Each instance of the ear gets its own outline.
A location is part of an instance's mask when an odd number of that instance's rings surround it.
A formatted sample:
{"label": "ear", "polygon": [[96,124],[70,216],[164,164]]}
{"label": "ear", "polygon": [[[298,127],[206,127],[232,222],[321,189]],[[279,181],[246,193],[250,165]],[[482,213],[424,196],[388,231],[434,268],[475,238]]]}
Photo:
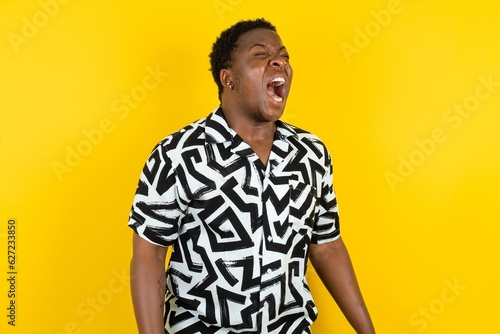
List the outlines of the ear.
{"label": "ear", "polygon": [[229,69],[222,69],[220,72],[220,80],[223,86],[228,87],[232,87],[233,83],[231,72]]}

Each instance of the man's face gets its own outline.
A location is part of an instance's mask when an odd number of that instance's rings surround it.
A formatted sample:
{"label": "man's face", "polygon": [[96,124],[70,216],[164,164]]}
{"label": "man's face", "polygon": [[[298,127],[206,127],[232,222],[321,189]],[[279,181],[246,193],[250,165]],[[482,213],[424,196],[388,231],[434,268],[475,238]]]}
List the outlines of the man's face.
{"label": "man's face", "polygon": [[289,62],[289,55],[277,33],[268,29],[254,29],[241,35],[238,41],[238,45],[233,54],[233,65],[231,69],[235,86],[235,94],[230,95],[243,113],[253,121],[262,122],[271,122],[280,118],[283,113],[291,85],[293,72]]}

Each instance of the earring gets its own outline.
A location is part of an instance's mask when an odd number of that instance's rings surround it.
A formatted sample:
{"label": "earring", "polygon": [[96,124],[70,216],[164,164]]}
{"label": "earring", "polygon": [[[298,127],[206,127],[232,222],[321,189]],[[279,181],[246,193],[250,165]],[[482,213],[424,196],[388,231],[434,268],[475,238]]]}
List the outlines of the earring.
{"label": "earring", "polygon": [[233,87],[234,87],[232,83],[228,82],[227,84],[231,91],[232,89],[233,91]]}

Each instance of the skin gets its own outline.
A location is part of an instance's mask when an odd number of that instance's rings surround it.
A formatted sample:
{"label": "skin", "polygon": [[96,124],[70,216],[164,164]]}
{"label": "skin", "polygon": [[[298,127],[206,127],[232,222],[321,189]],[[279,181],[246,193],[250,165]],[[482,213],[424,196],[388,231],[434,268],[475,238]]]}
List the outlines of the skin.
{"label": "skin", "polygon": [[165,282],[165,261],[167,248],[154,245],[138,236],[134,232],[133,239],[133,255],[130,268],[131,274],[131,289],[134,311],[138,328],[140,334],[164,334],[164,323],[163,318],[165,291],[166,287]]}
{"label": "skin", "polygon": [[318,245],[314,244],[310,244],[310,260],[318,275],[329,292],[357,334],[375,334],[375,330],[360,290],[349,254],[342,238],[338,238],[337,240],[323,244]]}
{"label": "skin", "polygon": [[[238,41],[238,46],[234,52],[232,65],[220,72],[220,79],[224,87],[221,97],[221,108],[230,127],[252,147],[264,165],[267,165],[276,130],[275,122],[280,118],[284,111],[294,72],[290,66],[288,53],[277,33],[267,29],[255,29],[241,35]],[[133,243],[133,255],[131,263],[131,287],[134,309],[140,334],[164,334],[163,320],[165,287],[165,268],[166,248],[153,245],[134,234]],[[343,241],[340,239],[320,245],[310,245],[310,259],[318,275],[352,326],[358,334],[374,334],[375,330],[362,297],[348,252]],[[277,101],[268,93],[268,82],[277,76],[284,78],[285,83],[281,93],[283,100]]]}
{"label": "skin", "polygon": [[[230,127],[252,147],[262,162],[266,166],[271,149],[276,129],[275,121],[279,119],[284,111],[293,75],[293,70],[289,63],[288,53],[277,33],[267,29],[255,29],[241,35],[238,41],[238,46],[234,52],[233,57],[234,61],[230,68],[221,70],[220,79],[225,87],[221,97],[221,108]],[[277,76],[283,77],[285,81],[283,92],[283,102],[275,102],[269,94],[267,86],[270,80]],[[234,89],[228,88],[234,84]]]}

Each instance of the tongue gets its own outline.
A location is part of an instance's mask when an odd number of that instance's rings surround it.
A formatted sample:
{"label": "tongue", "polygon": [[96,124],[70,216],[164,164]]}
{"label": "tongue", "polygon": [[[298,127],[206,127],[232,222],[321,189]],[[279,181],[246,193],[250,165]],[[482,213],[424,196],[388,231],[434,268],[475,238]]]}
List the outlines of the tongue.
{"label": "tongue", "polygon": [[280,86],[276,86],[271,84],[267,86],[267,89],[269,93],[274,100],[278,102],[281,102],[283,99],[281,95],[281,93]]}

